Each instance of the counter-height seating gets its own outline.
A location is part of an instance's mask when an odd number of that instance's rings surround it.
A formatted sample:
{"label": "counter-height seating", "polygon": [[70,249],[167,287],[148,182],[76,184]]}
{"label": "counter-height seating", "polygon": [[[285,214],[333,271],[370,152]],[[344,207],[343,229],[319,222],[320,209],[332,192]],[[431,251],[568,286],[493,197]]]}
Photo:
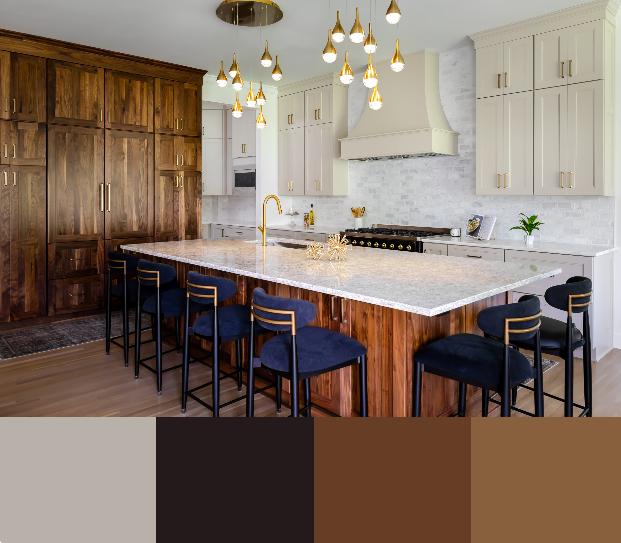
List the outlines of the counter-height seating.
{"label": "counter-height seating", "polygon": [[[477,315],[477,324],[491,338],[468,333],[449,336],[431,343],[414,354],[413,416],[420,417],[421,411],[422,376],[423,371],[459,382],[458,416],[465,416],[467,384],[483,388],[484,406],[484,416],[488,415],[485,407],[488,401],[499,402],[489,398],[488,391],[496,391],[501,397],[501,416],[509,418],[512,408],[527,415],[531,414],[511,406],[511,388],[532,378],[535,383],[535,416],[543,417],[543,378],[540,339],[541,312],[539,299],[535,296],[529,296],[517,303],[486,308]],[[519,339],[530,340],[534,351],[535,367],[531,367],[529,361],[518,349],[512,348],[511,343]],[[502,338],[501,342],[493,338]]]}
{"label": "counter-height seating", "polygon": [[[366,347],[357,341],[339,333],[323,328],[306,326],[315,318],[316,310],[315,305],[307,301],[269,296],[261,287],[253,290],[253,301],[251,305],[250,360],[249,368],[248,387],[252,390],[254,386],[254,367],[265,367],[279,378],[285,378],[290,381],[291,405],[292,416],[297,418],[302,411],[309,417],[313,407],[333,416],[339,416],[322,407],[311,402],[310,378],[356,364],[360,364],[360,408],[361,416],[366,417],[368,413]],[[263,345],[259,358],[254,357],[254,330],[258,325],[279,334]],[[250,394],[247,400],[247,417],[254,417],[254,397]],[[299,402],[299,382],[304,381],[304,407],[300,409]]]}
{"label": "counter-height seating", "polygon": [[[238,288],[230,279],[202,275],[192,271],[188,275],[187,285],[182,384],[182,412],[185,414],[188,396],[211,411],[214,417],[218,417],[221,408],[244,399],[254,397],[254,386],[249,381],[246,394],[220,405],[220,381],[237,373],[238,392],[242,390],[242,372],[243,368],[241,340],[249,337],[251,330],[251,310],[249,306],[237,304],[219,307],[220,303],[232,297]],[[212,342],[212,381],[188,390],[190,357],[190,334]],[[230,341],[236,341],[236,371],[221,376],[219,369],[219,348],[221,344]],[[197,319],[192,326],[189,325],[192,304],[199,304],[210,311]],[[212,385],[213,405],[210,405],[195,395],[196,391]],[[270,331],[257,324],[252,331],[254,335],[264,334]],[[256,392],[264,391],[274,385],[270,385]]]}

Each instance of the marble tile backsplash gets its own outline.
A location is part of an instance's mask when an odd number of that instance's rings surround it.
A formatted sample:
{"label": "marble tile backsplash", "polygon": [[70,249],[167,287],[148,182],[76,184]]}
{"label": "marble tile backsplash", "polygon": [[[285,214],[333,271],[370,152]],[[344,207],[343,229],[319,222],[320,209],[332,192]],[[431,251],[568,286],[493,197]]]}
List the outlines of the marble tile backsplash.
{"label": "marble tile backsplash", "polygon": [[[604,245],[613,245],[614,197],[556,197],[536,196],[506,197],[476,196],[475,191],[475,50],[470,46],[445,52],[440,55],[440,94],[446,116],[453,129],[459,133],[459,157],[418,158],[367,163],[353,161],[349,163],[349,195],[344,197],[293,197],[294,208],[301,213],[308,210],[313,202],[318,224],[329,226],[353,225],[350,207],[366,207],[366,225],[375,223],[443,227],[464,227],[470,213],[494,215],[498,217],[495,233],[497,239],[522,239],[522,234],[508,229],[517,223],[518,213],[537,214],[544,223],[540,235],[542,241],[568,242]],[[362,74],[357,74],[349,90],[349,130],[356,125],[366,105],[368,90],[362,85]]]}
{"label": "marble tile backsplash", "polygon": [[203,197],[203,222],[218,222],[225,223],[254,225],[256,221],[255,218],[256,213],[255,209],[255,194],[248,195],[224,196],[217,196]]}

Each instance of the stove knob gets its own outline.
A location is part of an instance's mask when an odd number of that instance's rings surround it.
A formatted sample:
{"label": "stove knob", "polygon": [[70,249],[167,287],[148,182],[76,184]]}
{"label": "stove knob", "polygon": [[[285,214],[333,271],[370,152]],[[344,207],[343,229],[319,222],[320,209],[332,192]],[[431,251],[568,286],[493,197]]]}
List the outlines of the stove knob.
{"label": "stove knob", "polygon": [[402,250],[403,249],[403,245],[400,244],[398,247],[399,250]]}
{"label": "stove knob", "polygon": [[384,249],[388,248],[387,247],[386,243],[382,243],[382,248]]}
{"label": "stove knob", "polygon": [[375,242],[374,245],[375,248],[378,248],[379,247],[379,243],[377,242]]}
{"label": "stove knob", "polygon": [[368,247],[371,247],[372,243],[373,242],[368,241],[367,244]]}
{"label": "stove knob", "polygon": [[394,244],[390,244],[390,248],[391,250],[395,248]]}
{"label": "stove knob", "polygon": [[411,245],[407,245],[406,249],[409,251],[413,250],[412,249]]}
{"label": "stove knob", "polygon": [[353,240],[352,243],[352,245],[357,245],[357,241],[355,240]]}

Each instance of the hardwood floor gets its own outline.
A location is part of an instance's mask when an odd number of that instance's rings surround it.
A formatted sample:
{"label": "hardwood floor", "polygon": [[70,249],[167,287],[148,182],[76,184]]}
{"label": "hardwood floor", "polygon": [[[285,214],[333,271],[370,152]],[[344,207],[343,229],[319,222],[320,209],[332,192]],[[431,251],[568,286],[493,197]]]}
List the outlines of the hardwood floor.
{"label": "hardwood floor", "polygon": [[[130,349],[130,367],[124,367],[123,350],[111,345],[110,357],[105,355],[105,340],[38,354],[0,361],[0,416],[187,416],[207,417],[212,416],[211,412],[193,400],[189,399],[185,415],[181,414],[181,368],[163,374],[163,388],[161,397],[156,394],[156,375],[141,367],[139,380],[134,379],[134,368],[131,359],[134,351]],[[287,417],[290,412],[284,405],[280,416],[276,410],[275,400],[258,393],[255,397],[255,416],[274,416]],[[211,380],[211,368],[197,362],[191,365],[190,376],[190,389]],[[221,404],[245,394],[245,384],[239,393],[236,382],[231,379],[221,380]],[[220,412],[222,417],[245,417],[245,400],[223,408]],[[182,356],[173,352],[164,356],[164,369],[181,363]],[[210,386],[197,392],[197,396],[208,403],[212,403]],[[141,356],[154,355],[154,344],[143,345]],[[142,338],[151,337],[148,332]]]}

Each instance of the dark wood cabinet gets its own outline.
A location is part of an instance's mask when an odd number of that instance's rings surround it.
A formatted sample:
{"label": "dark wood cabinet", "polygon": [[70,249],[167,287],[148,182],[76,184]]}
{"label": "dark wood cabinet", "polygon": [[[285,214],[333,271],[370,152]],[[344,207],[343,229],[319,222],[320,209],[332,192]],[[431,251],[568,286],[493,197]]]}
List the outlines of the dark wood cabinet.
{"label": "dark wood cabinet", "polygon": [[202,197],[201,172],[181,172],[180,179],[181,198],[180,239],[186,240],[191,239],[200,239],[201,235]]}
{"label": "dark wood cabinet", "polygon": [[155,134],[155,170],[172,171],[176,171],[180,169],[180,158],[178,138],[177,136],[166,134]]}
{"label": "dark wood cabinet", "polygon": [[0,121],[0,163],[4,164],[42,166],[46,166],[46,125],[36,123],[13,121]]}
{"label": "dark wood cabinet", "polygon": [[191,137],[179,137],[179,142],[178,147],[181,158],[181,163],[180,167],[187,172],[191,171],[196,172],[202,171],[202,142],[201,138]]}
{"label": "dark wood cabinet", "polygon": [[12,114],[12,98],[11,79],[11,53],[7,51],[0,51],[0,119],[10,119]]}
{"label": "dark wood cabinet", "polygon": [[202,105],[201,86],[189,83],[179,83],[180,87],[179,96],[180,94],[179,106],[180,128],[177,133],[186,136],[201,137],[202,109]]}
{"label": "dark wood cabinet", "polygon": [[179,172],[169,171],[168,172],[155,170],[155,241],[179,241],[180,219],[180,178],[181,176]]}
{"label": "dark wood cabinet", "polygon": [[62,279],[49,282],[48,297],[49,314],[52,316],[91,310],[103,307],[103,289],[104,275]]}
{"label": "dark wood cabinet", "polygon": [[8,104],[11,119],[32,122],[46,122],[46,62],[45,58],[16,53],[11,53],[11,94]]}
{"label": "dark wood cabinet", "polygon": [[154,85],[155,132],[161,134],[172,134],[176,133],[176,127],[178,123],[179,95],[179,82],[159,78],[155,78]]}
{"label": "dark wood cabinet", "polygon": [[108,130],[106,134],[105,167],[105,239],[146,237],[153,236],[154,224],[154,167],[153,134]]}
{"label": "dark wood cabinet", "polygon": [[9,166],[0,166],[0,322],[8,322],[10,319],[10,288],[11,256],[10,246],[11,232],[11,186],[8,181],[9,177]]}
{"label": "dark wood cabinet", "polygon": [[90,241],[67,243],[53,243],[48,245],[48,280],[55,279],[96,275],[103,273],[103,240],[101,241]]}
{"label": "dark wood cabinet", "polygon": [[132,131],[153,132],[153,79],[154,78],[110,70],[105,71],[105,127],[117,130]]}
{"label": "dark wood cabinet", "polygon": [[52,60],[48,60],[47,75],[47,101],[48,123],[104,128],[104,69],[81,64]]}

